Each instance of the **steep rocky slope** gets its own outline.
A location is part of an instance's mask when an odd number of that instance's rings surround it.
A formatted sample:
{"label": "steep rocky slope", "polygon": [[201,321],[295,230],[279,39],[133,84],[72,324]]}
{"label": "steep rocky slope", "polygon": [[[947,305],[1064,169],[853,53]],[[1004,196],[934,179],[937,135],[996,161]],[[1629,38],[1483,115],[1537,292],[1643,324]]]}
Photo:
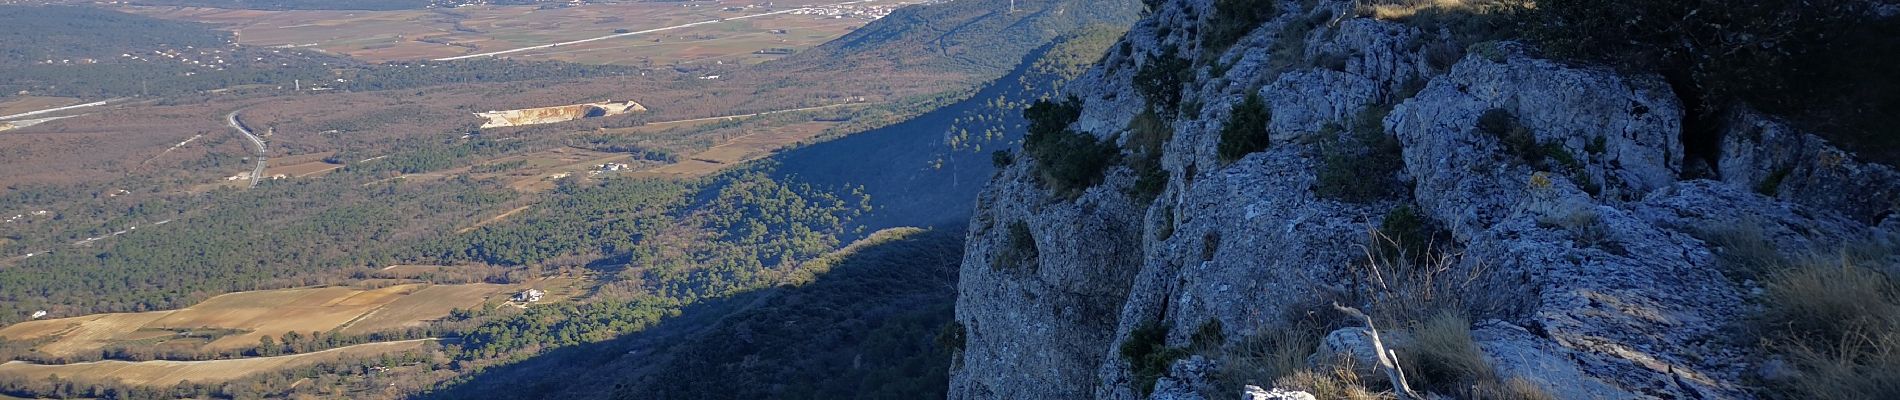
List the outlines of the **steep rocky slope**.
{"label": "steep rocky slope", "polygon": [[[1205,49],[1215,0],[1179,0],[1160,3],[1093,71],[1068,88],[1084,105],[1070,129],[1115,143],[1125,161],[1141,157],[1131,121],[1156,102],[1145,97],[1136,76],[1167,57],[1207,55],[1188,75],[1158,163],[1167,183],[1151,203],[1139,195],[1137,162],[1109,166],[1100,183],[1076,194],[1055,192],[1035,161],[1024,155],[997,173],[979,200],[963,259],[957,317],[968,337],[952,373],[952,399],[1078,398],[1230,398],[1240,395],[1232,382],[1223,357],[1246,339],[1294,329],[1304,320],[1327,320],[1329,349],[1356,336],[1329,305],[1335,302],[1370,310],[1415,289],[1457,298],[1454,307],[1472,319],[1472,336],[1499,378],[1527,381],[1560,398],[1753,398],[1747,383],[1761,378],[1760,359],[1738,325],[1750,315],[1762,284],[1723,262],[1720,232],[1754,232],[1783,258],[1838,250],[1843,243],[1891,243],[1900,178],[1890,167],[1865,162],[1775,118],[1740,108],[1719,116],[1722,141],[1715,166],[1685,165],[1683,103],[1661,77],[1547,60],[1528,45],[1482,41],[1459,53],[1448,33],[1356,15],[1349,1],[1279,2],[1279,12],[1225,50]],[[1403,220],[1421,220],[1443,232],[1441,259],[1425,272],[1392,267],[1367,232],[1409,226]],[[1266,148],[1228,162],[1221,155],[1225,125],[1251,94],[1270,109]],[[1189,349],[1209,329],[1226,339],[1212,349],[1169,359],[1151,394],[1128,344],[1157,328],[1166,334],[1158,346]],[[1397,157],[1381,170],[1377,146],[1360,153],[1346,151],[1355,131],[1372,132],[1371,142],[1396,139]],[[1351,187],[1390,179],[1397,191],[1360,196]]]}

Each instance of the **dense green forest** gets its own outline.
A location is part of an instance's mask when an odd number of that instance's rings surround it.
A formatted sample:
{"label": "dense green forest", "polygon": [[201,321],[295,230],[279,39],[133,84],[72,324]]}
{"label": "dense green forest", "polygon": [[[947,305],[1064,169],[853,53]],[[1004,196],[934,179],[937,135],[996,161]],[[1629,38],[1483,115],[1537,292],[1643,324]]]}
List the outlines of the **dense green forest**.
{"label": "dense green forest", "polygon": [[837,248],[845,235],[857,232],[851,220],[868,210],[868,198],[849,188],[821,188],[773,178],[762,171],[767,167],[752,167],[694,182],[618,179],[587,187],[563,180],[556,191],[561,195],[536,211],[462,235],[454,235],[421,247],[420,255],[440,263],[477,262],[501,265],[525,265],[578,260],[618,273],[620,290],[687,301],[718,296],[775,283],[801,273],[796,264]]}
{"label": "dense green forest", "polygon": [[[651,399],[755,398],[821,399],[938,398],[944,391],[955,344],[938,339],[950,319],[956,271],[961,257],[961,231],[900,229],[883,232],[845,250],[805,263],[829,272],[814,274],[808,283],[779,285],[680,307],[658,302],[613,302],[602,306],[623,318],[618,323],[647,328],[611,340],[552,350],[509,364],[469,369],[476,374],[425,398],[628,398]],[[547,307],[550,313],[529,313],[474,329],[478,332],[496,332],[472,343],[552,343],[587,334],[585,327],[611,324],[589,316],[572,323],[549,317],[555,308]],[[462,345],[461,357],[478,356],[493,345]],[[651,323],[668,309],[673,317]]]}
{"label": "dense green forest", "polygon": [[53,6],[34,7],[26,6],[0,6],[0,50],[0,62],[17,63],[90,57],[115,58],[125,53],[144,53],[158,49],[213,48],[229,46],[232,42],[229,35],[220,33],[203,24],[165,20],[87,7]]}
{"label": "dense green forest", "polygon": [[403,253],[400,243],[418,241],[423,237],[445,234],[471,210],[482,210],[512,199],[514,193],[495,183],[459,180],[435,182],[392,181],[363,187],[364,180],[337,179],[280,181],[250,191],[220,190],[205,195],[203,208],[179,215],[158,226],[159,220],[144,221],[147,227],[105,240],[41,254],[0,270],[0,323],[12,322],[36,310],[51,310],[63,315],[121,311],[141,311],[183,307],[219,293],[338,282],[347,277],[341,271],[385,265]]}

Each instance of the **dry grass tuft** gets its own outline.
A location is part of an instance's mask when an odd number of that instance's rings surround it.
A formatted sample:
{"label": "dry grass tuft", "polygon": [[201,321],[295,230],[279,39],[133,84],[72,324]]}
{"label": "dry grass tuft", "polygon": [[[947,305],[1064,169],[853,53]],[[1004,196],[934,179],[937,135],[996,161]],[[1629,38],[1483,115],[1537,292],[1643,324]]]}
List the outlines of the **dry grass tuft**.
{"label": "dry grass tuft", "polygon": [[1758,279],[1770,272],[1787,264],[1787,260],[1781,256],[1774,243],[1766,239],[1762,226],[1763,222],[1745,220],[1734,224],[1701,232],[1702,238],[1715,248],[1718,264],[1742,279]]}
{"label": "dry grass tuft", "polygon": [[1547,392],[1541,387],[1527,380],[1520,378],[1514,378],[1504,381],[1484,381],[1477,384],[1468,398],[1474,399],[1497,400],[1556,400],[1555,396]]}
{"label": "dry grass tuft", "polygon": [[1320,399],[1361,400],[1389,400],[1397,398],[1389,392],[1376,391],[1368,388],[1350,366],[1343,365],[1323,373],[1305,369],[1296,371],[1275,381],[1275,385],[1281,388],[1304,391]]}
{"label": "dry grass tuft", "polygon": [[1836,348],[1827,349],[1796,345],[1787,347],[1784,354],[1801,373],[1781,389],[1786,398],[1827,399],[1900,399],[1900,334],[1889,330],[1880,334],[1855,333],[1849,341]]}
{"label": "dry grass tuft", "polygon": [[1797,372],[1792,379],[1771,383],[1764,393],[1772,397],[1793,398],[1872,399],[1900,398],[1900,357],[1900,287],[1893,277],[1857,264],[1856,258],[1845,251],[1838,259],[1806,261],[1793,268],[1773,273],[1768,279],[1757,326],[1763,337],[1764,349],[1787,360]]}
{"label": "dry grass tuft", "polygon": [[1442,312],[1411,328],[1411,340],[1400,348],[1400,360],[1410,379],[1426,387],[1456,387],[1458,383],[1473,380],[1485,380],[1494,376],[1493,370],[1471,336],[1471,323],[1466,317],[1450,312]]}
{"label": "dry grass tuft", "polygon": [[1834,347],[1855,340],[1858,335],[1871,330],[1892,330],[1900,325],[1900,302],[1895,285],[1887,276],[1844,260],[1836,262],[1810,262],[1790,270],[1775,273],[1767,283],[1760,323],[1773,335],[1822,347]]}
{"label": "dry grass tuft", "polygon": [[1237,389],[1244,385],[1275,381],[1306,369],[1308,359],[1315,351],[1325,333],[1321,327],[1303,323],[1286,329],[1265,332],[1244,338],[1229,348],[1224,356],[1220,358],[1221,377],[1226,386]]}
{"label": "dry grass tuft", "polygon": [[1495,288],[1480,287],[1490,280],[1492,271],[1480,263],[1465,264],[1463,254],[1443,249],[1438,245],[1416,243],[1435,239],[1395,233],[1390,235],[1382,230],[1371,230],[1370,235],[1371,244],[1365,247],[1366,261],[1356,266],[1357,294],[1380,326],[1409,326],[1414,322],[1448,311],[1454,311],[1466,315],[1491,315],[1505,313],[1511,308]]}

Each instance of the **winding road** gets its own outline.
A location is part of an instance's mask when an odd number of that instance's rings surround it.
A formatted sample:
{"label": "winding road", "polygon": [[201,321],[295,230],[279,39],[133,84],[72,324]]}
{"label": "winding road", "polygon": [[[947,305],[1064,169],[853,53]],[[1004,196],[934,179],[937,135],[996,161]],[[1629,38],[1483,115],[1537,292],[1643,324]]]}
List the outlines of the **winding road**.
{"label": "winding road", "polygon": [[267,144],[250,129],[241,123],[239,114],[242,109],[226,114],[227,124],[253,143],[255,156],[257,163],[250,177],[250,187],[254,187],[262,180],[267,164]]}

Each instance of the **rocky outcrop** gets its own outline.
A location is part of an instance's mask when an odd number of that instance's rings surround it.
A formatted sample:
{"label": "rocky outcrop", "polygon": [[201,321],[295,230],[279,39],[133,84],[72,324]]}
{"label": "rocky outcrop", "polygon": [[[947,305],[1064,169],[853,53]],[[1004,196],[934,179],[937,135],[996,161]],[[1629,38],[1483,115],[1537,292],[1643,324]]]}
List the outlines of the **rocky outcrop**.
{"label": "rocky outcrop", "polygon": [[[1310,10],[1281,2],[1282,13],[1195,70],[1160,163],[1169,182],[1151,205],[1128,194],[1138,178],[1129,165],[1111,167],[1102,183],[1073,198],[1052,193],[1039,181],[1033,160],[1019,160],[998,173],[980,200],[963,260],[957,318],[970,332],[961,363],[953,368],[952,399],[1049,398],[1231,398],[1242,393],[1219,392],[1220,350],[1177,360],[1147,394],[1119,348],[1140,326],[1165,327],[1167,347],[1184,347],[1203,326],[1218,326],[1229,347],[1239,339],[1290,328],[1288,314],[1331,312],[1317,304],[1360,299],[1368,233],[1397,208],[1408,208],[1447,231],[1460,255],[1447,270],[1469,274],[1475,341],[1500,376],[1528,381],[1562,398],[1751,398],[1742,385],[1753,359],[1734,334],[1756,286],[1721,266],[1709,233],[1724,228],[1752,228],[1789,254],[1890,234],[1900,176],[1887,166],[1865,163],[1769,116],[1743,110],[1728,116],[1714,179],[1684,179],[1683,105],[1661,78],[1546,60],[1525,46],[1507,42],[1479,43],[1461,58],[1445,58],[1446,37],[1407,24],[1347,16],[1348,1],[1322,1]],[[1181,0],[1163,3],[1069,91],[1087,104],[1072,129],[1108,140],[1129,140],[1128,121],[1148,105],[1133,84],[1135,73],[1164,53],[1201,54],[1199,31],[1212,0]],[[1351,203],[1316,195],[1326,154],[1340,128],[1368,122],[1402,147],[1398,178],[1411,189],[1388,198]],[[1272,110],[1268,149],[1225,163],[1216,155],[1228,114],[1249,94],[1258,94]],[[1010,223],[1027,225],[1037,256],[1028,265],[1012,260]],[[1325,338],[1320,353],[1355,355],[1349,330]]]}
{"label": "rocky outcrop", "polygon": [[594,118],[631,113],[646,112],[646,108],[634,101],[592,103],[512,110],[482,112],[475,114],[488,120],[480,128],[509,127],[564,122],[588,118]]}

